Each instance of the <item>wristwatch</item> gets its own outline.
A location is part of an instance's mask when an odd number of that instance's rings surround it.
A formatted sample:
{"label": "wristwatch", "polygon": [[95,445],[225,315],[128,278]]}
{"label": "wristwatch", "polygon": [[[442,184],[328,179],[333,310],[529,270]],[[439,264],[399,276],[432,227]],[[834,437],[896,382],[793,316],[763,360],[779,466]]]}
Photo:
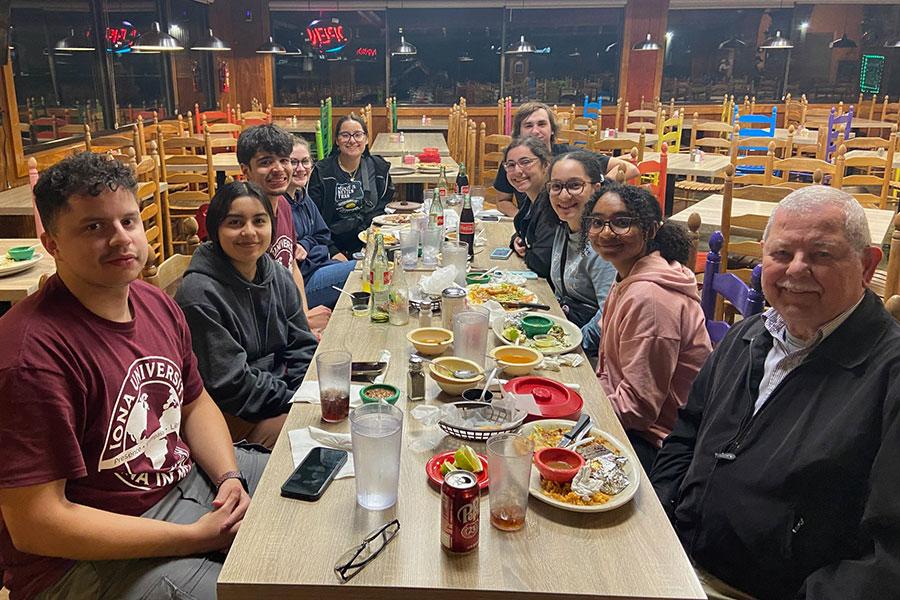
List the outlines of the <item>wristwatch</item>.
{"label": "wristwatch", "polygon": [[246,480],[243,476],[240,471],[228,471],[223,474],[217,478],[218,479],[214,482],[217,491],[225,481],[229,479],[237,479],[242,485],[245,491],[249,494],[249,489],[248,484]]}

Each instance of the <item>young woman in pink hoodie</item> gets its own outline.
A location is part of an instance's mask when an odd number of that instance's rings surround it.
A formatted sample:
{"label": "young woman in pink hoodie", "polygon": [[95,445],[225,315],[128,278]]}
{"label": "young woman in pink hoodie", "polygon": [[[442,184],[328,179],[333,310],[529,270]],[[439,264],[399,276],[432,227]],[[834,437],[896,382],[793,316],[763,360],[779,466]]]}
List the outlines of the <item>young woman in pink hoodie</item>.
{"label": "young woman in pink hoodie", "polygon": [[583,233],[597,253],[614,266],[618,274],[604,305],[598,371],[600,383],[618,416],[647,473],[659,448],[675,423],[678,409],[685,404],[693,381],[711,350],[694,274],[686,267],[690,246],[686,231],[679,225],[663,222],[658,201],[649,191],[638,187],[614,184],[605,186],[585,205]]}

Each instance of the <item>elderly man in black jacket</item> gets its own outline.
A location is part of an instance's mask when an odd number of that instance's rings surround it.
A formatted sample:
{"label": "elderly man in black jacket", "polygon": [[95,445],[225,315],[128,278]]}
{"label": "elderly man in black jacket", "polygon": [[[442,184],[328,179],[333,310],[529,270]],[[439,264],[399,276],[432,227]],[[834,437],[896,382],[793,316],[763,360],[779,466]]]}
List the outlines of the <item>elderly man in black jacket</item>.
{"label": "elderly man in black jacket", "polygon": [[869,599],[900,596],[900,328],[867,286],[881,258],[881,250],[871,245],[865,212],[849,194],[828,187],[810,186],[789,194],[773,212],[764,236],[763,289],[772,309],[741,322],[726,337],[701,370],[674,429],[661,448],[650,478],[711,598],[747,598]]}

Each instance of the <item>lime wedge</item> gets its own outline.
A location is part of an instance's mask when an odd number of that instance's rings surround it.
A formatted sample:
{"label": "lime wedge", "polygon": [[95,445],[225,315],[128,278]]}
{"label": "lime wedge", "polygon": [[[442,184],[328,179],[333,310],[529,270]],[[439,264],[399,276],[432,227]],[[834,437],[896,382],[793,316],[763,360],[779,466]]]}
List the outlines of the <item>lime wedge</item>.
{"label": "lime wedge", "polygon": [[454,456],[454,460],[457,467],[474,473],[481,472],[483,469],[481,461],[473,449],[467,445],[462,445],[456,452]]}
{"label": "lime wedge", "polygon": [[457,468],[454,462],[449,460],[442,463],[440,469],[440,474],[443,476],[449,472]]}

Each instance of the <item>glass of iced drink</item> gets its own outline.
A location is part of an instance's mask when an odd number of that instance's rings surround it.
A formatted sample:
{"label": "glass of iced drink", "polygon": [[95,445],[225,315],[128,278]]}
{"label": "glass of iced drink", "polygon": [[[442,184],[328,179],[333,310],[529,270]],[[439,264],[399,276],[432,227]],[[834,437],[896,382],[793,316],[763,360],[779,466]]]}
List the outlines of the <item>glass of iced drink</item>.
{"label": "glass of iced drink", "polygon": [[333,423],[340,422],[347,418],[349,411],[351,368],[352,356],[350,352],[342,351],[320,352],[316,357],[316,368],[319,386],[321,417],[323,421]]}
{"label": "glass of iced drink", "polygon": [[503,531],[516,531],[524,527],[527,508],[534,443],[522,434],[509,433],[492,436],[487,442],[487,454],[490,477],[490,521],[493,526]]}
{"label": "glass of iced drink", "polygon": [[351,437],[358,505],[369,510],[382,510],[393,506],[397,500],[400,469],[400,455],[403,414],[401,410],[392,405],[383,402],[364,404],[354,409],[350,416],[351,428]]}

